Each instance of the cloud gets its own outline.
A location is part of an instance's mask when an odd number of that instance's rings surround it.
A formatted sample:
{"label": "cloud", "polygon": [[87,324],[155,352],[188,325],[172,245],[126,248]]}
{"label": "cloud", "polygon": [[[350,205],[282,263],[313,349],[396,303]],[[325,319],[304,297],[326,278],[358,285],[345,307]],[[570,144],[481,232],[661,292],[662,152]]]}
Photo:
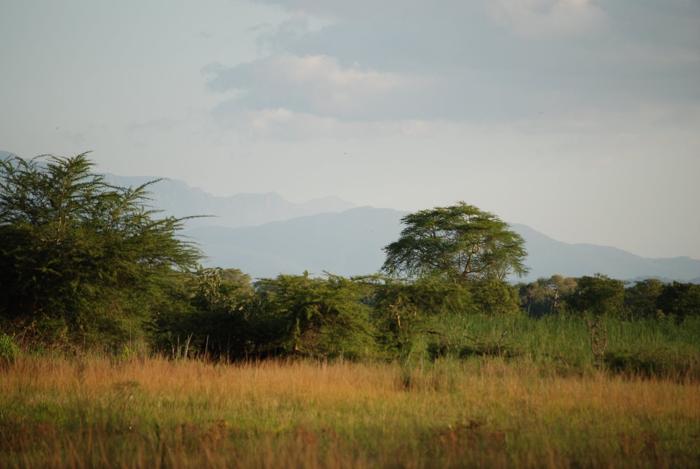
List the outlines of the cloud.
{"label": "cloud", "polygon": [[672,107],[700,101],[700,7],[685,0],[670,0],[662,6],[635,0],[493,0],[432,2],[425,0],[348,1],[334,0],[257,0],[280,7],[289,14],[285,21],[259,29],[258,40],[264,57],[250,62],[207,67],[209,89],[222,96],[213,113],[223,119],[259,111],[275,117],[280,110],[302,116],[364,122],[449,120],[479,123],[551,119],[577,112],[586,115],[627,112],[631,115],[641,107]]}
{"label": "cloud", "polygon": [[606,15],[603,9],[590,0],[494,0],[489,7],[494,18],[506,25],[518,34],[530,37],[548,37],[575,34],[588,33],[600,28],[606,22]]}
{"label": "cloud", "polygon": [[438,3],[425,0],[386,0],[379,2],[368,0],[357,0],[350,2],[339,0],[256,0],[260,3],[278,5],[297,16],[305,15],[339,21],[363,22],[373,19],[384,21],[398,20],[408,23],[417,20],[429,22],[433,17],[444,23],[452,20],[467,21],[471,18],[482,19],[486,16],[491,16],[521,33],[538,35],[575,33],[585,30],[604,19],[605,15],[603,8],[591,0],[478,0],[474,1],[452,0],[443,0]]}
{"label": "cloud", "polygon": [[298,56],[286,54],[267,57],[259,60],[228,67],[213,64],[205,68],[210,77],[208,85],[211,90],[218,92],[235,92],[235,96],[219,106],[218,113],[230,110],[273,110],[284,109],[300,113],[350,119],[362,119],[384,117],[392,102],[420,89],[420,80],[387,72],[380,72],[355,65],[341,66],[335,58],[321,55]]}

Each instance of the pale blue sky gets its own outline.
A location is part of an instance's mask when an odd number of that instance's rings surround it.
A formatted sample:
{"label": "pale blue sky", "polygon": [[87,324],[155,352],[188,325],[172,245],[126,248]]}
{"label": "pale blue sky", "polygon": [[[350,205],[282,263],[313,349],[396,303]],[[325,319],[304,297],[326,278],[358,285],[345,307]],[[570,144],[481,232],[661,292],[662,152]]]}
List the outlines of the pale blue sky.
{"label": "pale blue sky", "polygon": [[293,201],[334,194],[359,204],[414,209],[464,200],[495,212],[510,221],[526,223],[560,240],[614,245],[646,256],[700,255],[700,183],[700,3],[696,0],[474,0],[409,0],[125,1],[0,1],[0,148],[26,156],[42,153],[72,154],[90,149],[101,170],[120,174],[171,176],[218,194],[277,191]]}

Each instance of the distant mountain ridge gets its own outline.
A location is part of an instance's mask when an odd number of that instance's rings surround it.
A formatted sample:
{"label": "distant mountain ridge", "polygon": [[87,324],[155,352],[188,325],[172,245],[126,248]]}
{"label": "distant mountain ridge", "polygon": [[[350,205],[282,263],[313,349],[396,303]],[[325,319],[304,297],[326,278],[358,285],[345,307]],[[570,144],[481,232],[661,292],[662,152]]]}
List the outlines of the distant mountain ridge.
{"label": "distant mountain ridge", "polygon": [[[257,225],[309,215],[330,212],[339,212],[354,207],[354,204],[335,197],[316,198],[302,203],[290,202],[277,193],[241,193],[231,196],[215,196],[199,189],[188,186],[185,182],[174,179],[164,179],[148,188],[153,201],[152,205],[162,210],[166,214],[181,217],[197,215],[211,215],[211,217],[192,220],[189,226],[216,226],[237,227]],[[158,178],[142,177],[129,177],[106,174],[107,180],[114,184],[124,186],[137,186]]]}
{"label": "distant mountain ridge", "polygon": [[629,279],[651,277],[673,280],[691,281],[696,280],[700,271],[700,261],[689,257],[659,258],[645,258],[614,247],[580,243],[574,244],[558,241],[522,224],[511,225],[525,240],[529,255],[527,262],[531,270],[528,278],[542,277],[557,273],[569,276],[578,276],[602,273],[618,279]]}
{"label": "distant mountain ridge", "polygon": [[[317,198],[300,203],[290,202],[277,193],[241,193],[230,196],[215,196],[197,188],[192,187],[180,180],[164,178],[148,187],[151,200],[150,205],[162,211],[166,215],[181,217],[204,215],[209,216],[188,221],[189,226],[208,226],[217,225],[229,227],[250,226],[322,213],[344,211],[356,205],[336,197]],[[114,185],[135,187],[160,178],[139,176],[122,176],[110,174],[104,174],[107,181]],[[16,155],[10,152],[0,150],[0,160]]]}
{"label": "distant mountain ridge", "polygon": [[[292,203],[276,193],[256,194],[238,194],[228,197],[218,197],[192,187],[181,181],[166,179],[150,187],[153,206],[178,217],[193,215],[212,215],[216,217],[189,220],[184,235],[198,243],[207,257],[205,264],[226,267],[236,267],[256,277],[268,277],[283,273],[300,273],[306,270],[316,275],[326,271],[343,275],[359,275],[377,272],[384,261],[383,247],[397,239],[401,229],[401,219],[407,212],[383,208],[355,207],[352,203],[333,197],[312,200],[302,203]],[[700,261],[686,257],[652,259],[635,255],[618,248],[588,244],[573,244],[561,242],[543,234],[526,225],[512,224],[513,228],[524,237],[529,255],[525,263],[531,268],[526,280],[558,274],[576,276],[601,273],[620,279],[656,278],[700,283]],[[107,175],[108,182],[125,186],[137,186],[156,178]],[[9,157],[12,153],[0,151],[0,160]]]}
{"label": "distant mountain ridge", "polygon": [[[208,257],[206,264],[240,268],[256,277],[266,277],[284,273],[300,273],[306,270],[316,275],[326,271],[343,275],[360,275],[378,272],[384,260],[383,247],[397,239],[401,229],[401,219],[407,212],[369,207],[359,207],[339,213],[314,215],[252,227],[234,229],[225,227],[203,227],[186,230],[187,235],[199,242]],[[513,224],[512,228],[523,236],[528,250],[527,264],[531,271],[522,280],[532,280],[553,275],[578,276],[602,273],[618,279],[631,279],[641,277],[656,277],[684,281],[695,280],[700,272],[700,261],[686,257],[655,259],[640,257],[617,248],[587,244],[570,244],[555,240],[525,225]]]}
{"label": "distant mountain ridge", "polygon": [[400,230],[400,218],[405,214],[396,210],[361,207],[338,213],[320,214],[246,228],[202,227],[186,230],[186,235],[199,242],[208,257],[206,264],[212,265],[236,267],[256,277],[274,276],[280,273],[301,273],[306,270],[314,274],[321,274],[325,271],[343,275],[357,275],[375,273],[383,263],[383,247],[395,239]]}

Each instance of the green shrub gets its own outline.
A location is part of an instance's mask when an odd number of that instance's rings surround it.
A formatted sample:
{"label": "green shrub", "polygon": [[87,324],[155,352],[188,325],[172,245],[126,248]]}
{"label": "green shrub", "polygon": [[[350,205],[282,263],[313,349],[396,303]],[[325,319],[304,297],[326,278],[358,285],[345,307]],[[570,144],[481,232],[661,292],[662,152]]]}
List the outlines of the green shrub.
{"label": "green shrub", "polygon": [[657,316],[661,311],[659,308],[659,298],[662,294],[664,289],[664,284],[660,281],[656,279],[648,279],[637,282],[633,285],[625,289],[625,295],[624,299],[628,314],[632,318],[652,318]]}
{"label": "green shrub", "polygon": [[170,301],[164,303],[154,318],[152,339],[156,350],[178,357],[185,355],[214,358],[234,359],[246,356],[249,351],[252,337],[248,315],[254,296],[254,290],[249,276],[236,269],[209,268],[200,270],[193,274],[184,275],[178,288],[172,292]]}
{"label": "green shrub", "polygon": [[256,284],[256,300],[250,315],[258,354],[286,354],[325,358],[342,357],[354,359],[371,357],[376,353],[375,329],[370,319],[371,308],[363,301],[367,294],[367,286],[342,277],[330,275],[325,278],[312,278],[306,273],[300,276],[281,275],[274,279],[263,279]]}
{"label": "green shrub", "polygon": [[692,316],[700,316],[700,285],[696,285],[688,283],[673,282],[673,284],[665,285],[658,299],[658,308],[665,314],[672,315],[680,319],[681,318]]}
{"label": "green shrub", "polygon": [[489,315],[510,314],[520,312],[518,292],[516,288],[504,281],[496,279],[485,279],[470,282],[468,284],[473,296],[475,305],[478,311]]}
{"label": "green shrub", "polygon": [[566,277],[559,275],[554,275],[548,278],[540,278],[533,282],[519,285],[520,302],[523,309],[529,316],[538,317],[549,314],[559,314],[567,312],[567,300],[575,290],[577,285],[577,279],[570,277]]}
{"label": "green shrub", "polygon": [[608,314],[611,315],[621,315],[624,311],[624,303],[625,293],[624,284],[622,281],[610,278],[604,275],[598,274],[594,276],[584,276],[578,279],[576,288],[572,295],[569,297],[568,301],[572,308],[579,312],[590,312],[596,315]]}
{"label": "green shrub", "polygon": [[18,346],[12,337],[4,333],[0,333],[0,365],[8,364],[13,363],[17,359],[20,354],[20,350]]}

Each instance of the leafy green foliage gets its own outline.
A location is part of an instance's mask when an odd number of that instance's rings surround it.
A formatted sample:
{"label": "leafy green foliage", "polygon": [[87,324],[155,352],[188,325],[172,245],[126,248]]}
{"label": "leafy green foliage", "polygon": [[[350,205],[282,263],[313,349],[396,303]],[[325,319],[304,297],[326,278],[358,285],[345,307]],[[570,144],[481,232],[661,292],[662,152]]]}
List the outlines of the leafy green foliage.
{"label": "leafy green foliage", "polygon": [[576,289],[570,297],[569,302],[574,309],[580,312],[590,312],[597,315],[604,314],[621,314],[623,311],[625,290],[623,282],[603,275],[597,275],[593,276],[585,276],[578,279]]}
{"label": "leafy green foliage", "polygon": [[625,306],[633,317],[653,317],[660,313],[659,303],[659,299],[664,291],[665,287],[661,281],[654,279],[648,279],[636,283],[632,286],[626,289],[625,294]]}
{"label": "leafy green foliage", "polygon": [[4,333],[0,333],[0,365],[9,364],[13,363],[17,358],[20,354],[20,350],[18,346],[12,337]]}
{"label": "leafy green foliage", "polygon": [[470,287],[473,293],[474,300],[477,305],[479,311],[490,315],[495,315],[515,313],[519,312],[519,300],[516,288],[501,280],[491,278],[476,281],[471,283]]}
{"label": "leafy green foliage", "polygon": [[306,273],[300,276],[281,275],[274,279],[264,279],[256,284],[257,298],[253,319],[262,353],[273,352],[320,357],[338,357],[357,358],[371,356],[375,348],[375,330],[370,318],[371,308],[363,301],[368,292],[364,285],[338,276],[330,275],[326,278],[312,278]]}
{"label": "leafy green foliage", "polygon": [[170,298],[178,298],[177,308],[164,309],[154,317],[153,337],[156,348],[176,356],[186,356],[192,353],[214,358],[238,358],[247,356],[251,352],[253,335],[249,318],[250,305],[254,297],[254,292],[250,277],[237,269],[210,268],[212,269],[200,269],[195,273],[182,276],[176,293]]}
{"label": "leafy green foliage", "polygon": [[566,301],[576,289],[577,283],[576,279],[559,275],[554,275],[548,279],[541,278],[531,283],[520,286],[520,290],[521,304],[528,314],[537,317],[547,314],[553,314],[565,312],[566,308]]}
{"label": "leafy green foliage", "polygon": [[399,239],[384,248],[387,256],[383,269],[390,274],[396,274],[414,277],[437,275],[459,280],[494,278],[503,280],[510,274],[523,275],[527,270],[523,262],[526,254],[522,237],[510,229],[507,224],[494,215],[480,210],[476,207],[461,202],[457,205],[424,210],[405,216],[402,220],[406,226],[403,230]]}
{"label": "leafy green foliage", "polygon": [[93,165],[84,153],[71,158],[47,157],[28,161],[15,157],[0,162],[0,282],[3,286],[0,296],[0,315],[10,320],[28,325],[48,318],[64,324],[72,341],[103,343],[105,336],[121,342],[141,332],[141,322],[176,271],[193,268],[200,255],[192,245],[176,236],[184,220],[171,217],[156,218],[157,212],[146,207],[148,183],[136,188],[113,187],[93,171]]}
{"label": "leafy green foliage", "polygon": [[670,285],[666,285],[658,299],[657,303],[658,307],[663,313],[675,316],[681,318],[688,316],[700,316],[700,285],[675,282]]}
{"label": "leafy green foliage", "polygon": [[222,312],[242,311],[253,298],[254,291],[250,276],[237,269],[208,268],[210,269],[200,269],[195,276],[195,291],[193,299],[193,306],[199,310],[215,313]]}

